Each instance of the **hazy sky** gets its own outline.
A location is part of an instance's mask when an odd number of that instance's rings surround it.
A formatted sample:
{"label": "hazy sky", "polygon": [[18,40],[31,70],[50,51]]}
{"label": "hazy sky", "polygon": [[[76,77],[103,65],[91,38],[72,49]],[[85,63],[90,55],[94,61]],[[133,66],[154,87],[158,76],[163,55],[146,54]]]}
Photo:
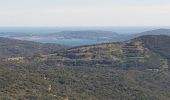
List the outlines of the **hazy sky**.
{"label": "hazy sky", "polygon": [[170,0],[0,0],[0,26],[170,26]]}

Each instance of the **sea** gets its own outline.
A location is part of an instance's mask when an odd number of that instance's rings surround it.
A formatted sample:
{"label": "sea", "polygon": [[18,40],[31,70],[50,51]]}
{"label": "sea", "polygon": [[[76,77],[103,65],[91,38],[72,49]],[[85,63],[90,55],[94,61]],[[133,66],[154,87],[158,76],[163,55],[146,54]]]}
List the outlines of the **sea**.
{"label": "sea", "polygon": [[[18,35],[25,34],[33,35],[37,35],[55,33],[63,31],[76,31],[91,30],[95,30],[110,31],[115,32],[121,34],[135,34],[140,33],[146,31],[162,28],[170,28],[170,27],[166,26],[167,27],[163,26],[157,27],[152,26],[144,27],[145,26],[141,27],[113,27],[109,26],[107,27],[0,27],[0,33],[9,33],[14,34],[18,33]],[[101,41],[93,39],[94,40],[86,39],[75,40],[73,39],[53,39],[47,38],[44,38],[40,39],[30,40],[33,41],[43,43],[54,43],[64,45],[73,46],[77,46],[88,45],[102,43]]]}

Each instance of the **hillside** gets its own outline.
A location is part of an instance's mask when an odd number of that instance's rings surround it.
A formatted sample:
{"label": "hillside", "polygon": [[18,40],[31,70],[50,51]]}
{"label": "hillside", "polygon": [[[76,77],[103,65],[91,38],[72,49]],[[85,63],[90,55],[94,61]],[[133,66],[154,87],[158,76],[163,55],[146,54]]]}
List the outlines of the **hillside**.
{"label": "hillside", "polygon": [[[170,36],[160,36],[157,35],[153,36],[144,36],[127,41],[126,42],[110,43],[95,45],[78,47],[72,48],[65,51],[59,52],[56,54],[59,56],[55,56],[54,59],[57,59],[63,57],[67,58],[65,64],[72,65],[79,65],[77,66],[85,65],[98,66],[96,65],[103,66],[109,66],[115,68],[123,68],[128,69],[126,68],[135,69],[144,69],[148,68],[160,69],[164,68],[166,69],[169,65],[169,55],[169,45],[168,43],[170,39],[169,38]],[[156,37],[159,40],[155,40],[158,42],[154,42]]]}
{"label": "hillside", "polygon": [[142,35],[170,35],[170,29],[166,29],[160,28],[162,29],[159,29],[147,31],[140,33]]}
{"label": "hillside", "polygon": [[66,100],[67,98],[70,100],[170,100],[170,79],[168,54],[170,54],[169,47],[170,36],[158,35],[149,35],[140,37],[124,42],[110,43],[94,45],[87,46],[75,47],[67,49],[54,52],[50,54],[42,55],[31,57],[24,57],[20,59],[13,57],[6,57],[0,59],[0,99],[7,99],[14,100],[12,99],[41,100]]}
{"label": "hillside", "polygon": [[152,35],[148,36],[144,36],[140,37],[140,40],[142,40],[147,48],[148,48],[152,51],[160,55],[166,59],[167,59],[167,60],[169,63],[170,65],[170,36],[165,35],[161,35],[155,36]]}
{"label": "hillside", "polygon": [[101,100],[105,99],[110,100],[137,100],[135,99],[141,100],[145,99],[146,100],[169,100],[170,96],[169,92],[170,90],[169,86],[170,82],[170,77],[168,71],[166,76],[163,72],[161,73],[149,71],[125,70],[118,70],[98,68],[89,68],[89,66],[76,67],[72,66],[52,66],[56,68],[52,68],[44,69],[45,66],[53,67],[48,65],[44,64],[40,66],[42,69],[40,72],[37,68],[26,70],[28,71],[23,72],[6,69],[4,69],[1,65],[0,70],[0,85],[1,83],[0,91],[1,89],[0,95],[0,99],[7,99],[11,100],[16,99],[24,99],[28,100],[32,99],[36,100],[38,99],[45,100],[49,99],[50,100],[66,100],[63,98],[69,98],[69,100]]}
{"label": "hillside", "polygon": [[4,38],[0,38],[0,54],[1,58],[3,56],[30,56],[43,54],[47,54],[57,50],[66,49],[69,47],[61,45],[53,44],[43,44],[35,42],[25,41],[16,40],[12,39]]}
{"label": "hillside", "polygon": [[158,29],[146,31],[143,32],[130,35],[126,38],[126,40],[129,39],[129,40],[132,39],[143,36],[150,35],[166,35],[170,36],[170,29],[166,29],[160,28],[162,29]]}

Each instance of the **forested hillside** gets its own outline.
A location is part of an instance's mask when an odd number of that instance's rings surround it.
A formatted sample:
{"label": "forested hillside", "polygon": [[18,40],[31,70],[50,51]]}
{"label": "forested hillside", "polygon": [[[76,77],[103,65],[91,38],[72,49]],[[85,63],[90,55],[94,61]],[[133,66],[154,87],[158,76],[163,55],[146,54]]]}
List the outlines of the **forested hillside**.
{"label": "forested hillside", "polygon": [[51,53],[28,57],[23,55],[20,57],[12,56],[14,57],[5,56],[1,57],[0,62],[0,99],[9,100],[21,99],[22,100],[170,100],[170,90],[169,55],[170,54],[169,45],[170,37],[161,35],[154,36],[148,35],[150,36],[144,36],[130,40],[125,42],[113,43],[85,46],[79,47],[75,47],[62,50],[55,50]]}
{"label": "forested hillside", "polygon": [[16,40],[12,39],[4,38],[0,38],[0,54],[1,58],[3,56],[31,56],[43,54],[47,54],[53,52],[57,50],[65,49],[69,47],[61,45],[53,44],[43,44],[35,42],[25,41]]}

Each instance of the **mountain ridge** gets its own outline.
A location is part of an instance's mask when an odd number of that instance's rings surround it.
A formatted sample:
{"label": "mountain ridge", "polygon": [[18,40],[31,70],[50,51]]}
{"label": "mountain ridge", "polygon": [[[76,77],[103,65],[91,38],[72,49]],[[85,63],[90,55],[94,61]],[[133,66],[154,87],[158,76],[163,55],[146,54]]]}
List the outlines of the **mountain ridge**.
{"label": "mountain ridge", "polygon": [[0,56],[32,56],[41,54],[45,54],[58,50],[69,48],[68,46],[53,44],[44,44],[36,42],[28,41],[18,40],[6,38],[0,37]]}

